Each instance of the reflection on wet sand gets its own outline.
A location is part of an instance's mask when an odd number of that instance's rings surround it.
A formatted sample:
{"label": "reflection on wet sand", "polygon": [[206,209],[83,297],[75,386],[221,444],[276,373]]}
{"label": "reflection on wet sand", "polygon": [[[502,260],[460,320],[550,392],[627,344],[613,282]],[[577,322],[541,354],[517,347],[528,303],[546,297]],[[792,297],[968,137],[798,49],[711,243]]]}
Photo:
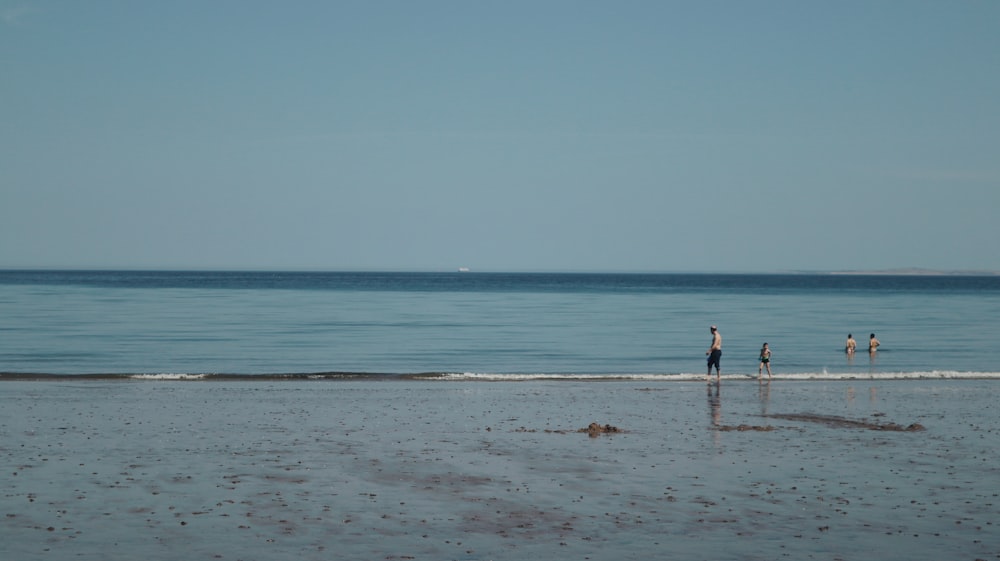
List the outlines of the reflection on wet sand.
{"label": "reflection on wet sand", "polygon": [[[723,425],[721,417],[721,398],[718,386],[716,386],[713,394],[711,385],[708,390],[708,399],[711,425],[710,429],[713,433],[713,438],[716,445],[720,445],[721,432],[738,431],[770,431],[774,428],[770,426],[749,425],[747,424],[733,425]],[[762,407],[766,407],[766,400],[769,399],[769,388],[761,391],[767,397],[762,398]],[[765,412],[760,416],[766,416]]]}
{"label": "reflection on wet sand", "polygon": [[713,394],[713,385],[707,386],[707,395],[709,407],[710,420],[711,426],[710,430],[712,431],[714,444],[717,446],[721,445],[719,430],[721,427],[721,406],[720,385],[715,385]]}
{"label": "reflection on wet sand", "polygon": [[709,386],[707,392],[711,421],[713,426],[717,426],[721,424],[721,407],[720,386],[715,386],[714,394],[712,386]]}
{"label": "reflection on wet sand", "polygon": [[771,391],[770,379],[765,383],[759,383],[758,388],[758,396],[760,401],[761,413],[762,416],[766,416],[768,412],[768,405],[770,401],[770,389]]}
{"label": "reflection on wet sand", "polygon": [[[877,392],[877,388],[873,386],[869,388],[869,404],[874,408],[878,400]],[[856,391],[852,386],[848,386],[846,393],[847,404],[853,404],[855,400],[856,395]]]}

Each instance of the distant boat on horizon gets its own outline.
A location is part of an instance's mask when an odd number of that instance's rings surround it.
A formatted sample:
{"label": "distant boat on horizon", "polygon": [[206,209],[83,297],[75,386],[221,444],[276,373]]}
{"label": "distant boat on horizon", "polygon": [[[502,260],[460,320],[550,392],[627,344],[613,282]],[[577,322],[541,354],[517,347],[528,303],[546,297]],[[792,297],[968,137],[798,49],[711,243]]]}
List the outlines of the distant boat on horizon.
{"label": "distant boat on horizon", "polygon": [[470,268],[466,267],[459,267],[458,270],[458,272],[470,272]]}

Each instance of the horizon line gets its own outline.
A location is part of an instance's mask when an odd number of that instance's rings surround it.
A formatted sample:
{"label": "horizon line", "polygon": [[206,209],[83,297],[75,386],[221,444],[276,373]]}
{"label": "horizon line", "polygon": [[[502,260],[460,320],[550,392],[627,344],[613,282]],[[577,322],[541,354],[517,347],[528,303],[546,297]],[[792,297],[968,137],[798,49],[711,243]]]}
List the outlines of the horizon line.
{"label": "horizon line", "polygon": [[222,268],[200,267],[63,267],[59,266],[5,267],[0,266],[0,272],[166,272],[241,273],[402,273],[509,274],[641,274],[740,275],[839,275],[934,276],[991,276],[1000,275],[1000,270],[907,268],[875,269],[834,269],[822,270],[800,269],[761,270],[690,270],[636,269],[474,269],[467,267],[406,269],[400,268],[335,268],[291,267],[287,268],[267,267],[231,267]]}

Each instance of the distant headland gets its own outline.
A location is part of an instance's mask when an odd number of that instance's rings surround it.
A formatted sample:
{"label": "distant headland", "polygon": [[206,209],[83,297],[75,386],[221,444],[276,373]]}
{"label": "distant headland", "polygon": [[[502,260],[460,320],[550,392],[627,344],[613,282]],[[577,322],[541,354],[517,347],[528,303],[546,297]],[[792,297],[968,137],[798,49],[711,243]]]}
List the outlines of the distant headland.
{"label": "distant headland", "polygon": [[918,268],[899,268],[895,269],[875,270],[855,270],[831,271],[830,274],[839,275],[886,275],[909,276],[991,276],[1000,275],[1000,271],[978,270],[942,270]]}

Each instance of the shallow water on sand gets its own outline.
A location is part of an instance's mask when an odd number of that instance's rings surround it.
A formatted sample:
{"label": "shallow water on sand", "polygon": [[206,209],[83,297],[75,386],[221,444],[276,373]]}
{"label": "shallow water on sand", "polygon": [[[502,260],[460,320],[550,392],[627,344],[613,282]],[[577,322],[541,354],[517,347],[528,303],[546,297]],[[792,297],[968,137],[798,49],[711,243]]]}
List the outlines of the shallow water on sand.
{"label": "shallow water on sand", "polygon": [[[540,559],[672,558],[685,559],[1000,559],[1000,478],[995,451],[1000,445],[999,384],[989,381],[858,381],[845,382],[724,382],[720,391],[700,383],[570,382],[497,383],[404,381],[314,382],[6,382],[0,395],[0,453],[5,469],[0,497],[0,542],[9,559]],[[624,432],[591,438],[576,431],[592,422],[614,425]],[[924,431],[871,430],[891,424],[923,426]],[[859,422],[848,427],[835,418]]]}

